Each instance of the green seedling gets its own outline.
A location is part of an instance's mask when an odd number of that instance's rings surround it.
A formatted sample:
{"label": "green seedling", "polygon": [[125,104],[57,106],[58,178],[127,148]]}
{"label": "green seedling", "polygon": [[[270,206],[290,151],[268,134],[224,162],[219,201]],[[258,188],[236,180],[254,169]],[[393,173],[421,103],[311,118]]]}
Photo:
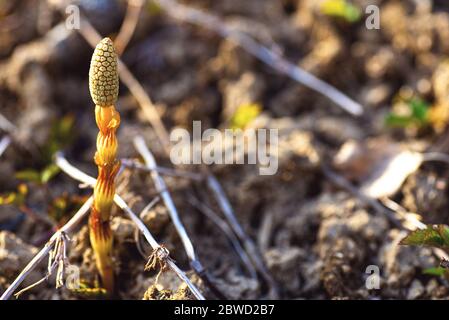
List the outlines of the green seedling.
{"label": "green seedling", "polygon": [[45,145],[42,149],[42,161],[43,165],[41,170],[31,169],[26,169],[16,172],[15,177],[20,180],[27,182],[38,183],[36,184],[44,185],[47,183],[60,172],[60,168],[53,163],[53,156],[57,151],[62,149],[67,145],[71,143],[74,138],[73,131],[74,119],[73,115],[65,115],[62,119],[54,121],[51,127],[48,139]]}
{"label": "green seedling", "polygon": [[79,287],[80,288],[74,289],[70,289],[71,292],[76,296],[87,299],[102,299],[107,298],[108,294],[105,288],[98,287],[99,283],[95,283],[94,287],[90,286],[88,282],[84,280],[80,280]]}
{"label": "green seedling", "polygon": [[428,268],[423,271],[423,274],[435,276],[440,276],[438,277],[445,276],[448,270],[446,268],[440,267],[431,267],[433,268]]}
{"label": "green seedling", "polygon": [[341,19],[349,23],[354,23],[360,20],[362,15],[360,9],[352,4],[345,0],[326,0],[321,4],[320,9],[321,13],[329,16]]}
{"label": "green seedling", "polygon": [[62,226],[72,217],[75,212],[77,212],[82,205],[88,198],[76,195],[71,195],[65,191],[62,195],[53,199],[48,209],[48,214],[52,219],[52,220],[56,221],[58,226]]}
{"label": "green seedling", "polygon": [[48,224],[53,226],[53,222],[39,215],[30,208],[26,203],[29,192],[27,185],[22,183],[17,186],[17,191],[7,193],[7,194],[0,195],[0,205],[10,205],[15,207],[23,213],[36,220],[42,221]]}
{"label": "green seedling", "polygon": [[61,171],[55,164],[48,164],[42,171],[31,169],[27,169],[16,172],[15,177],[20,180],[27,182],[37,183],[38,184],[43,185],[47,183]]}
{"label": "green seedling", "polygon": [[260,105],[256,103],[246,103],[248,104],[243,104],[239,106],[232,116],[230,120],[230,129],[244,129],[261,113],[262,109]]}
{"label": "green seedling", "polygon": [[[428,225],[425,229],[421,229],[410,232],[400,243],[401,245],[422,246],[426,246],[430,247],[439,248],[447,252],[449,251],[449,227],[441,224],[442,225]],[[442,261],[440,267],[429,268],[424,270],[424,274],[439,276],[443,276],[449,280],[449,270],[447,267],[447,261]]]}
{"label": "green seedling", "polygon": [[0,195],[0,205],[13,205],[17,207],[21,207],[21,206],[25,205],[26,198],[28,194],[28,189],[26,185],[27,184],[19,184],[18,188],[17,186],[17,191],[8,193],[3,195]]}
{"label": "green seedling", "polygon": [[73,128],[75,119],[72,114],[68,114],[60,119],[54,121],[51,127],[48,140],[43,149],[43,157],[46,164],[53,162],[53,157],[56,152],[63,149],[68,145],[72,143],[74,139],[74,132]]}
{"label": "green seedling", "polygon": [[406,104],[409,110],[408,114],[404,115],[400,115],[393,112],[390,113],[386,116],[385,121],[386,125],[392,127],[408,127],[414,125],[421,127],[427,125],[429,122],[429,117],[428,117],[430,105],[425,101],[419,98],[413,98],[408,100]]}

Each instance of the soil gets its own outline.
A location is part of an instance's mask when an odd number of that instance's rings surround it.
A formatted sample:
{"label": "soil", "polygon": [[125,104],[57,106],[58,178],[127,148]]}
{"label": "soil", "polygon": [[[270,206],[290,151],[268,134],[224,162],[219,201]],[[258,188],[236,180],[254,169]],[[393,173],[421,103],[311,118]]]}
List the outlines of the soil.
{"label": "soil", "polygon": [[[153,100],[167,128],[181,127],[191,130],[193,120],[202,120],[202,129],[227,127],[229,118],[244,103],[259,103],[263,113],[250,125],[255,128],[279,128],[278,172],[274,175],[259,175],[258,165],[214,165],[210,168],[222,185],[245,232],[254,242],[269,272],[279,287],[279,299],[445,299],[449,297],[449,285],[445,279],[423,273],[425,269],[438,266],[439,260],[429,248],[419,248],[397,245],[407,232],[387,215],[359,196],[337,185],[327,174],[340,147],[349,140],[363,141],[372,137],[385,136],[394,141],[417,145],[423,150],[449,152],[446,109],[449,96],[449,43],[449,5],[444,1],[375,1],[355,0],[350,2],[361,8],[373,3],[380,7],[381,25],[379,30],[366,30],[364,19],[353,23],[321,14],[317,0],[221,0],[192,0],[180,2],[202,9],[244,29],[269,47],[281,49],[287,59],[331,84],[365,106],[363,117],[353,117],[323,96],[302,86],[262,63],[231,42],[204,28],[175,21],[153,5],[145,6],[134,34],[122,58]],[[11,145],[0,158],[0,194],[14,193],[22,182],[28,186],[28,192],[23,203],[0,205],[0,292],[4,291],[53,233],[51,225],[42,221],[48,219],[61,226],[91,192],[61,172],[44,185],[18,179],[17,173],[28,169],[41,170],[50,163],[48,149],[52,144],[63,150],[70,162],[91,175],[97,175],[93,160],[97,131],[88,86],[88,72],[92,49],[76,30],[66,30],[62,14],[49,5],[50,1],[17,0],[0,2],[0,112],[16,126]],[[263,278],[250,276],[224,233],[188,200],[193,196],[220,213],[204,182],[195,182],[184,178],[165,176],[166,182],[201,261],[208,271],[215,286],[227,297],[233,299],[260,299],[271,297],[270,288]],[[170,271],[144,271],[150,249],[127,216],[116,207],[112,223],[118,299],[193,299],[185,285]],[[428,162],[408,177],[392,199],[409,211],[419,213],[425,223],[445,223],[449,211],[447,179],[449,170],[444,163]],[[131,141],[137,135],[143,135],[160,166],[173,167],[138,104],[122,82],[117,107],[122,121],[118,134],[120,158],[140,158]],[[385,126],[385,116],[399,105],[398,99],[416,94],[443,113],[427,127],[392,128]],[[190,270],[189,262],[163,203],[159,202],[154,208],[141,214],[141,218],[159,242],[166,246],[175,262],[184,270]],[[116,37],[126,11],[126,1],[77,0],[90,21],[103,36]],[[126,168],[118,179],[120,193],[135,212],[140,213],[157,194],[150,174]],[[70,238],[69,258],[71,263],[80,267],[82,280],[92,286],[99,281],[88,237],[87,222],[83,223]],[[71,292],[65,286],[56,290],[53,278],[21,295],[20,299],[86,299],[98,296]],[[380,272],[380,289],[367,289],[366,282],[371,274],[366,267],[376,265]],[[62,120],[75,121],[68,137],[55,138],[55,127]],[[26,278],[24,285],[29,285],[45,276],[45,261]],[[187,273],[208,298],[215,298],[209,288],[191,271]],[[56,199],[64,199],[68,204],[55,219]],[[181,169],[200,173],[200,167],[192,165]]]}

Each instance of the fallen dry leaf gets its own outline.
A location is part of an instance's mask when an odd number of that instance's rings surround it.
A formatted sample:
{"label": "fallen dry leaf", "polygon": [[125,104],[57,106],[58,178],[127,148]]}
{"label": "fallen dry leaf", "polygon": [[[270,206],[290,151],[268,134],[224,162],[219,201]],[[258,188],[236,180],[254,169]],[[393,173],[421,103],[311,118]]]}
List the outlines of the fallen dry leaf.
{"label": "fallen dry leaf", "polygon": [[420,152],[411,151],[402,145],[384,138],[369,139],[365,142],[349,141],[345,143],[337,154],[334,161],[334,166],[348,178],[359,183],[359,187],[362,193],[368,196],[376,199],[393,195],[401,186],[407,177],[418,169],[423,160],[423,156]]}

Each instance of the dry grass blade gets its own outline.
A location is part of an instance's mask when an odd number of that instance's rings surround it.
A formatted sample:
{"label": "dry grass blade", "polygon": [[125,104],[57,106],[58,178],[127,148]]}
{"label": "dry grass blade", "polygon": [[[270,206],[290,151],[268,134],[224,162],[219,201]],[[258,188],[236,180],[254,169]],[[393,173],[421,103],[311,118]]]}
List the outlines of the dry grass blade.
{"label": "dry grass blade", "polygon": [[0,113],[0,129],[1,129],[7,132],[12,132],[16,130],[18,128],[4,116]]}
{"label": "dry grass blade", "polygon": [[8,136],[4,136],[0,141],[0,157],[8,147],[10,145],[11,141],[10,137]]}
{"label": "dry grass blade", "polygon": [[145,1],[143,0],[128,0],[127,12],[123,22],[120,30],[114,42],[117,54],[120,56],[124,51],[126,47],[131,39],[137,26],[142,7]]}

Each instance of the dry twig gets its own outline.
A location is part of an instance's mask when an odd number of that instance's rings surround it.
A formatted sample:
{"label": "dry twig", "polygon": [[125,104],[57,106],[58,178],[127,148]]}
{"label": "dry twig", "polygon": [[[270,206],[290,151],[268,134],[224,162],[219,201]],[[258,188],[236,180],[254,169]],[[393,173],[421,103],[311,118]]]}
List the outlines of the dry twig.
{"label": "dry twig", "polygon": [[7,135],[0,140],[0,157],[8,147],[10,145],[11,141],[10,137]]}
{"label": "dry twig", "polygon": [[140,13],[145,0],[128,0],[127,11],[123,22],[120,31],[115,39],[114,44],[116,51],[119,56],[122,55],[125,49],[132,37],[136,28],[139,18]]}

